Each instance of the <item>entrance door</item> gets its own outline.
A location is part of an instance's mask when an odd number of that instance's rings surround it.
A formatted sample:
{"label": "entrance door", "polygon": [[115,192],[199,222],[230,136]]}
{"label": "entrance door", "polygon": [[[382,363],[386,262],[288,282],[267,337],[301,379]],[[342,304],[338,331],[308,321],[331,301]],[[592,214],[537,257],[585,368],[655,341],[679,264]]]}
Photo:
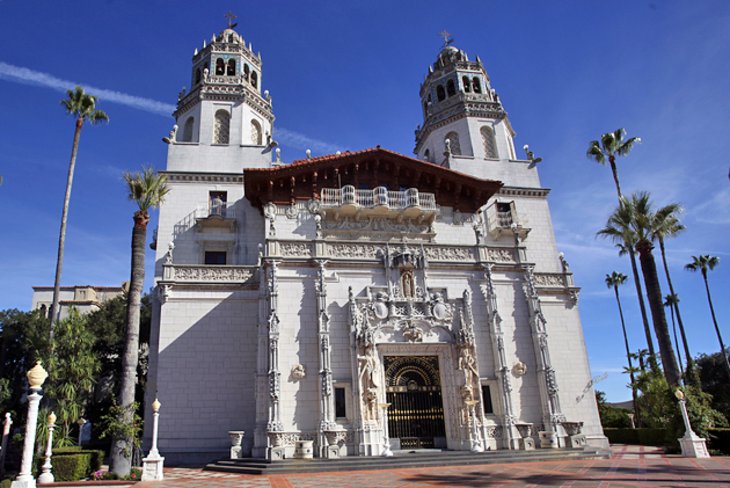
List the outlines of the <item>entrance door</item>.
{"label": "entrance door", "polygon": [[400,438],[401,449],[445,447],[445,437],[444,414],[437,356],[384,356],[387,402],[391,404],[388,410],[388,427],[390,438]]}

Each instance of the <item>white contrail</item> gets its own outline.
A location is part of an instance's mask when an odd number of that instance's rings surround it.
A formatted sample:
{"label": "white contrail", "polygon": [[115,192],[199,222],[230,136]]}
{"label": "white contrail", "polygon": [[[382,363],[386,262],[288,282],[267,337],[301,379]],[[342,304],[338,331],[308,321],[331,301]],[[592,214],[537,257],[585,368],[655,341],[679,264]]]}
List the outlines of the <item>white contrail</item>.
{"label": "white contrail", "polygon": [[[104,102],[116,103],[155,114],[169,117],[175,109],[174,105],[147,98],[135,96],[120,92],[91,86],[86,84],[61,79],[49,74],[5,63],[0,61],[0,79],[23,84],[41,86],[64,92],[77,86],[83,87],[85,91],[96,96]],[[316,153],[332,153],[342,149],[337,145],[318,140],[297,132],[278,127],[275,131],[275,139],[282,144],[299,149],[311,149]]]}
{"label": "white contrail", "polygon": [[169,116],[175,109],[174,105],[165,103],[150,99],[126,94],[116,91],[99,88],[81,83],[60,79],[49,74],[0,62],[0,79],[11,81],[23,84],[42,86],[59,91],[66,91],[80,85],[89,93],[105,101],[116,103],[160,115]]}

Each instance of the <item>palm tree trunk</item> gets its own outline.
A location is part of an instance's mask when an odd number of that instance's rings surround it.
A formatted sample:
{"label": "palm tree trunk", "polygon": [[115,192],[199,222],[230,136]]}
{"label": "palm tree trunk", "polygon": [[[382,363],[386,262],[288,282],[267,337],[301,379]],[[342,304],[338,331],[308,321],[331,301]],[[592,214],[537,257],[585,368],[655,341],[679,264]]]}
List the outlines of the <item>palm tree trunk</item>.
{"label": "palm tree trunk", "polygon": [[681,352],[679,348],[677,333],[677,328],[675,318],[675,311],[671,303],[669,307],[670,308],[670,312],[673,329],[674,343],[676,350],[678,362],[679,369],[681,374],[683,374],[682,369],[682,359]]}
{"label": "palm tree trunk", "polygon": [[619,200],[619,204],[623,197],[621,190],[618,176],[617,167],[615,162],[615,158],[612,154],[609,158],[609,163],[611,168],[612,174],[615,184]]}
{"label": "palm tree trunk", "polygon": [[680,385],[680,374],[675,357],[662,302],[662,296],[655,261],[651,251],[652,247],[651,242],[644,241],[637,244],[640,256],[640,261],[647,291],[647,295],[663,366],[665,377],[670,386],[675,387]]}
{"label": "palm tree trunk", "polygon": [[632,397],[635,419],[637,426],[640,422],[639,407],[638,405],[636,386],[631,357],[631,355],[623,313],[618,291],[618,286],[614,284],[614,290],[619,311],[623,334],[629,370],[630,380],[632,392]]}
{"label": "palm tree trunk", "polygon": [[[126,339],[122,365],[122,372],[118,403],[124,410],[124,417],[123,421],[129,425],[133,422],[135,393],[139,355],[139,338],[141,295],[144,283],[144,273],[146,228],[149,221],[148,213],[139,211],[134,214],[134,226],[132,236],[131,274],[128,295],[126,325]],[[114,440],[112,452],[112,466],[113,472],[119,475],[128,475],[130,471],[133,445],[133,439],[118,438]]]}
{"label": "palm tree trunk", "polygon": [[[697,371],[689,348],[685,330],[678,303],[674,303],[673,306],[680,332],[681,337],[683,342],[683,346],[686,358],[686,381],[699,388],[701,387],[698,370]],[[666,277],[670,292],[674,296],[676,296],[667,263],[663,237],[658,239]]]}
{"label": "palm tree trunk", "polygon": [[59,235],[57,259],[54,283],[53,299],[50,311],[50,344],[53,345],[54,326],[57,321],[58,310],[59,308],[61,275],[62,271],[68,213],[74,173],[83,119],[79,117],[76,121],[70,161],[68,171],[66,187]]}
{"label": "palm tree trunk", "polygon": [[644,300],[644,296],[637,265],[635,252],[632,246],[627,245],[635,286],[637,293],[643,325],[649,353],[649,364],[652,370],[657,371],[659,370],[656,358],[656,354],[654,346],[645,305]]}
{"label": "palm tree trunk", "polygon": [[730,380],[730,364],[728,360],[728,356],[726,350],[719,327],[716,318],[710,292],[707,274],[706,270],[702,268],[702,272],[705,284],[708,301],[710,308],[713,321],[716,332],[721,348],[721,353],[724,363],[727,374]]}

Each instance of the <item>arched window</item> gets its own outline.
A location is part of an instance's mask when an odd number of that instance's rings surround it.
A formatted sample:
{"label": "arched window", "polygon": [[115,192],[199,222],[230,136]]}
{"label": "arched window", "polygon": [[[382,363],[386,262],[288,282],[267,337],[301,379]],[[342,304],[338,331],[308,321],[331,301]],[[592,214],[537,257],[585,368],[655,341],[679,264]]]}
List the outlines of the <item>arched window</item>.
{"label": "arched window", "polygon": [[486,158],[494,159],[498,159],[498,154],[495,135],[493,129],[487,126],[483,126],[480,130],[480,133],[482,137],[484,148]]}
{"label": "arched window", "polygon": [[424,158],[426,161],[430,161],[430,153],[429,149],[425,149],[427,150],[424,153]]}
{"label": "arched window", "polygon": [[438,101],[442,101],[445,99],[446,95],[445,96],[445,91],[442,85],[439,85],[437,88],[437,99]]}
{"label": "arched window", "polygon": [[182,135],[182,141],[187,142],[192,142],[193,140],[194,121],[194,117],[190,116],[185,122]]}
{"label": "arched window", "polygon": [[455,84],[453,80],[449,80],[447,84],[447,92],[449,97],[453,96],[456,92],[455,88]]}
{"label": "arched window", "polygon": [[446,136],[446,140],[450,141],[450,147],[452,155],[462,155],[461,151],[459,137],[456,132],[449,132]]}
{"label": "arched window", "polygon": [[471,84],[469,79],[468,76],[463,76],[462,81],[464,92],[468,93],[471,91],[470,86]]}
{"label": "arched window", "polygon": [[263,135],[262,128],[260,124],[257,120],[251,119],[251,140],[254,145],[263,145]]}
{"label": "arched window", "polygon": [[216,61],[216,65],[215,72],[216,75],[224,75],[225,73],[225,63],[223,59],[219,57]]}
{"label": "arched window", "polygon": [[220,109],[215,114],[213,141],[214,144],[229,144],[230,115],[228,111]]}
{"label": "arched window", "polygon": [[236,60],[234,59],[229,59],[227,63],[227,70],[226,75],[229,76],[234,76],[236,73]]}
{"label": "arched window", "polygon": [[202,78],[202,72],[200,68],[199,67],[196,71],[195,76],[195,83],[196,85],[200,83]]}
{"label": "arched window", "polygon": [[251,84],[254,88],[257,88],[258,80],[258,76],[256,72],[254,71],[250,74]]}
{"label": "arched window", "polygon": [[475,93],[481,93],[481,86],[480,81],[478,77],[473,77],[472,82],[472,86],[474,94]]}
{"label": "arched window", "polygon": [[250,70],[248,64],[244,64],[244,78],[247,82],[249,80],[249,76]]}

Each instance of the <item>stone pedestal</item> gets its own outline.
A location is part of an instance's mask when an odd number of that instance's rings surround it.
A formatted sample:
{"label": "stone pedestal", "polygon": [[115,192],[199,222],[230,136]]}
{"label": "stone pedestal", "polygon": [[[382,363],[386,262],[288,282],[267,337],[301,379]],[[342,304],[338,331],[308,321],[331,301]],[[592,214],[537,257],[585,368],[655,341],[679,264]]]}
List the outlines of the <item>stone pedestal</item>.
{"label": "stone pedestal", "polygon": [[706,446],[706,440],[691,432],[691,435],[685,434],[685,436],[679,439],[679,441],[681,448],[682,456],[686,457],[701,458],[709,458],[710,456]]}
{"label": "stone pedestal", "polygon": [[586,439],[585,435],[579,434],[578,435],[574,435],[567,437],[567,448],[584,448],[586,445]]}
{"label": "stone pedestal", "polygon": [[514,425],[520,435],[519,443],[518,445],[520,450],[525,450],[527,451],[535,449],[535,441],[532,436],[533,432],[532,433],[533,423],[518,423]]}
{"label": "stone pedestal", "polygon": [[158,455],[154,456],[151,455],[143,459],[142,481],[159,481],[164,479],[163,469],[164,465],[164,458]]}
{"label": "stone pedestal", "polygon": [[325,453],[325,457],[328,459],[335,459],[340,458],[340,447],[337,445],[327,445],[326,448]]}
{"label": "stone pedestal", "polygon": [[229,431],[228,433],[231,444],[230,451],[230,459],[238,459],[243,458],[242,440],[243,440],[246,431]]}
{"label": "stone pedestal", "polygon": [[539,434],[540,444],[540,448],[545,449],[554,449],[558,448],[558,437],[556,433],[551,431],[540,431]]}
{"label": "stone pedestal", "polygon": [[314,450],[313,447],[314,442],[310,440],[301,440],[296,442],[295,453],[294,457],[300,459],[313,459]]}
{"label": "stone pedestal", "polygon": [[271,447],[267,449],[267,459],[273,461],[283,460],[286,458],[285,453],[285,447]]}

